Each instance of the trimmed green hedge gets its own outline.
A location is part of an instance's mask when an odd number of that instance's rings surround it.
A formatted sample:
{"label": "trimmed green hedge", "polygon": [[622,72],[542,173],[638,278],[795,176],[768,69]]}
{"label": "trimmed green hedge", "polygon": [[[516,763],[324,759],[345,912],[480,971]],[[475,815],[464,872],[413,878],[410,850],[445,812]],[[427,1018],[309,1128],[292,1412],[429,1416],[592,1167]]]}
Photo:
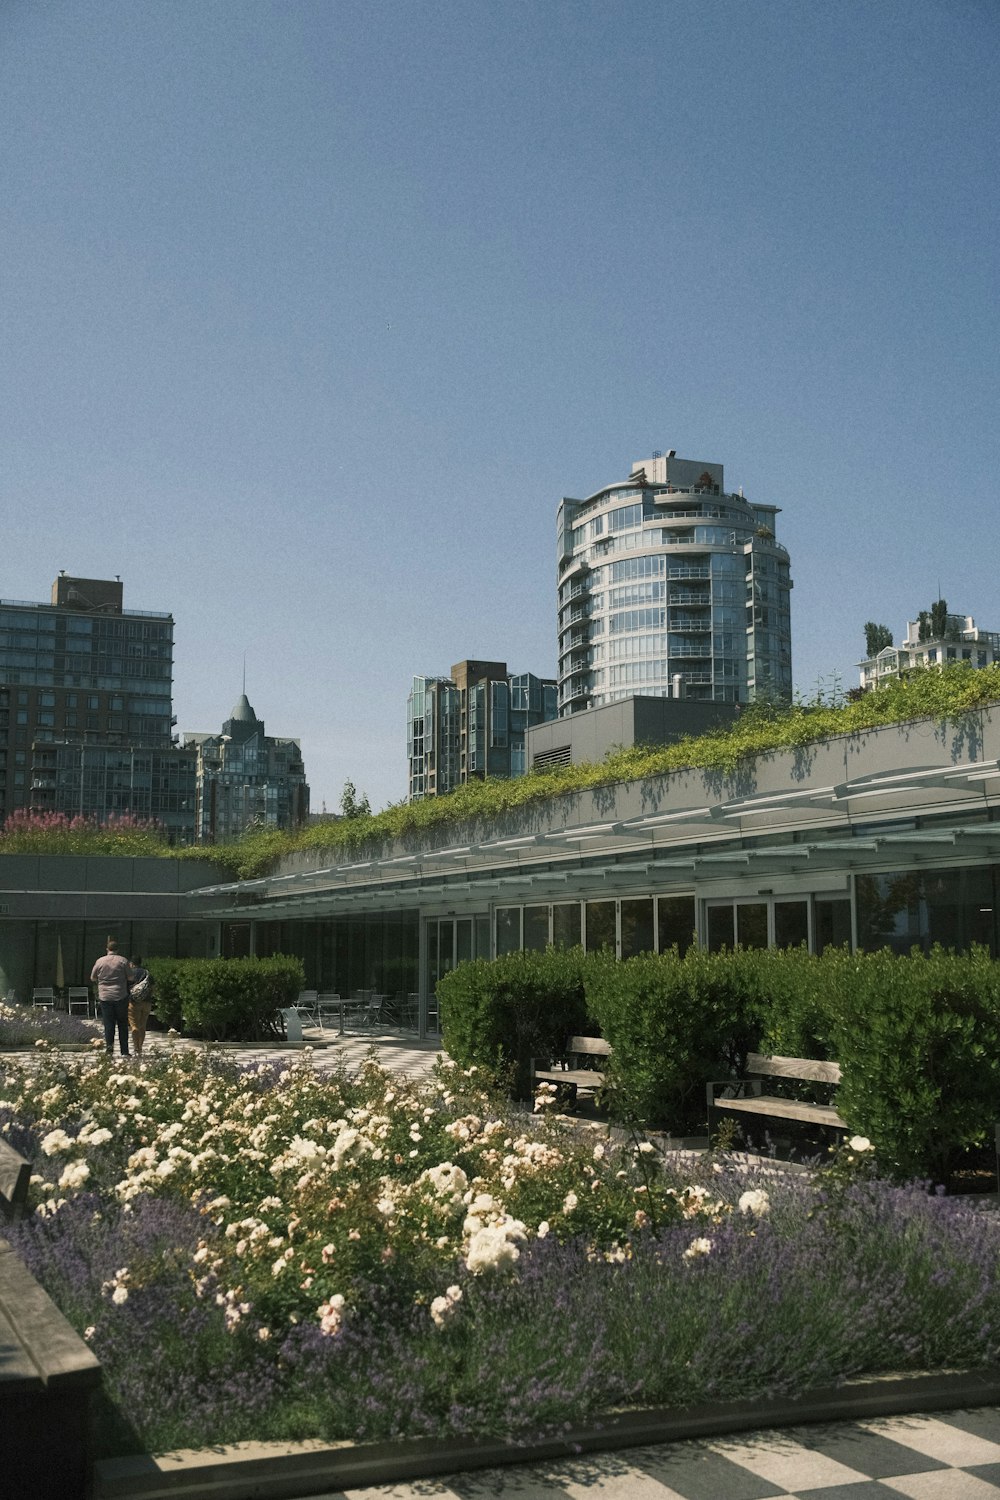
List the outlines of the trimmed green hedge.
{"label": "trimmed green hedge", "polygon": [[614,1088],[613,1109],[621,1117],[668,1123],[675,1132],[697,1131],[705,1121],[705,1082],[744,1070],[747,1052],[753,1048],[759,1028],[760,997],[755,953],[713,954],[692,947],[682,960],[677,953],[642,955],[619,964],[605,957],[589,960],[585,973],[586,1007],[614,1049],[607,1073]]}
{"label": "trimmed green hedge", "polygon": [[529,1057],[560,1053],[569,1034],[601,1031],[614,1049],[609,1067],[612,1113],[685,1133],[704,1130],[706,1082],[744,1075],[748,1050],[836,1060],[843,1070],[837,1105],[852,1129],[874,1141],[882,1167],[900,1177],[940,1177],[964,1150],[989,1144],[1000,1113],[1000,967],[982,947],[962,956],[937,948],[930,952],[855,954],[835,948],[816,958],[802,949],[708,953],[693,947],[687,954],[644,955],[622,962],[576,950],[520,954],[462,965],[440,982],[444,1046],[462,1066],[477,1064],[509,1078],[523,1094]]}
{"label": "trimmed green hedge", "polygon": [[845,1118],[876,1143],[881,1158],[901,1176],[940,1176],[960,1151],[987,1143],[1000,1116],[1000,969],[983,947],[959,956],[936,947],[927,956],[916,950],[905,958],[886,950],[841,962],[832,972],[828,1004],[830,1041],[843,1074],[837,1102]]}
{"label": "trimmed green hedge", "polygon": [[516,953],[493,960],[476,960],[461,964],[437,983],[443,1049],[462,1067],[479,1066],[502,1079],[517,1097],[527,1097],[531,1057],[561,1052],[568,1035],[597,1031],[587,1018],[583,978],[585,959],[581,949],[549,949],[542,953]]}
{"label": "trimmed green hedge", "polygon": [[300,959],[277,955],[265,958],[215,959],[150,959],[149,964],[155,987],[154,1012],[160,1021],[193,1036],[211,1040],[258,1041],[280,1033],[279,1010],[293,1004],[304,984],[304,972]]}

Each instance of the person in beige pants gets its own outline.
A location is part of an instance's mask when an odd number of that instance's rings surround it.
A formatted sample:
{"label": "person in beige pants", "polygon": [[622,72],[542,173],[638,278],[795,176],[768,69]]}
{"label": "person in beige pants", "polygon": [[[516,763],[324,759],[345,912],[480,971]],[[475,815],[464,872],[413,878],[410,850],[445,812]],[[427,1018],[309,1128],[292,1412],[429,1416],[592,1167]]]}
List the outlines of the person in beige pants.
{"label": "person in beige pants", "polygon": [[141,958],[136,956],[129,959],[129,984],[128,1023],[131,1034],[132,1048],[135,1056],[141,1057],[152,1003],[152,981],[148,982],[144,995],[140,998],[133,998],[131,991],[142,980],[148,978],[148,971],[143,967]]}

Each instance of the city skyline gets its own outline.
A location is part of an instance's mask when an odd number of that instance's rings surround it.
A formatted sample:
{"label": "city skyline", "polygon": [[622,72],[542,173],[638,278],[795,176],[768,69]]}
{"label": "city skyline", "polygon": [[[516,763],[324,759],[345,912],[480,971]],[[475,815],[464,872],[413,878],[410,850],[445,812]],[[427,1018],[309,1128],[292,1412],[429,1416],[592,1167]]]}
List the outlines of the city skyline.
{"label": "city skyline", "polygon": [[335,809],[348,779],[378,807],[407,796],[405,698],[414,674],[440,671],[465,652],[556,676],[558,607],[552,543],[560,500],[627,477],[629,462],[657,450],[725,457],[727,488],[781,509],[781,537],[793,559],[792,644],[795,690],[855,685],[866,620],[897,626],[918,599],[949,598],[988,623],[999,619],[988,493],[998,465],[995,139],[1000,88],[1000,18],[975,0],[920,0],[896,15],[850,0],[830,13],[777,0],[759,6],[633,3],[408,7],[222,0],[210,8],[56,4],[10,7],[0,17],[0,169],[5,184],[0,503],[5,539],[0,596],[44,602],[55,574],[124,579],[126,610],[170,611],[176,621],[174,702],[180,734],[214,723],[245,686],[271,727],[300,739],[315,808]]}

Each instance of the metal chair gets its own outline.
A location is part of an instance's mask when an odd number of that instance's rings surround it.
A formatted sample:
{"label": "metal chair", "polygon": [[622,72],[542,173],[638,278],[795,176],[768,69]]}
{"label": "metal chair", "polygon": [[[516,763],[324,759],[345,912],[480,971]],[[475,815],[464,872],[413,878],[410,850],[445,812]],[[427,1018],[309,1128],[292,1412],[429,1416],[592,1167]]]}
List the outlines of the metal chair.
{"label": "metal chair", "polygon": [[316,1021],[318,991],[314,989],[300,991],[294,1007],[309,1019],[314,1025]]}
{"label": "metal chair", "polygon": [[89,1017],[91,1013],[91,1001],[89,988],[85,986],[69,986],[67,993],[67,1010],[69,1014],[80,1011]]}
{"label": "metal chair", "polygon": [[320,992],[317,998],[315,1010],[316,1020],[320,1030],[325,1030],[326,1023],[336,1019],[340,1032],[344,1030],[344,1003],[337,992]]}
{"label": "metal chair", "polygon": [[384,1023],[383,1009],[386,999],[384,995],[371,993],[370,998],[355,1023],[360,1030],[373,1030]]}
{"label": "metal chair", "polygon": [[51,987],[34,987],[32,993],[32,1004],[33,1008],[38,1008],[55,1009],[55,1000],[54,989]]}

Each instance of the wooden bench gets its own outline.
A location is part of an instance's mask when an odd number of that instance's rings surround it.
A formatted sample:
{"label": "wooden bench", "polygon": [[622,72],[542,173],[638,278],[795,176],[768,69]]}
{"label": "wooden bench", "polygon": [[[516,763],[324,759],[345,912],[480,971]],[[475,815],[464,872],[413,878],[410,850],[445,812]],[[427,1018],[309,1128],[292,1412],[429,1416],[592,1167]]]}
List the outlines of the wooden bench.
{"label": "wooden bench", "polygon": [[531,1059],[532,1095],[540,1083],[553,1083],[557,1088],[559,1101],[563,1108],[574,1107],[580,1089],[596,1092],[606,1082],[606,1074],[595,1060],[610,1057],[612,1046],[602,1038],[589,1036],[572,1036],[568,1039],[560,1060],[565,1060],[565,1066],[553,1066],[553,1059],[548,1059],[549,1067],[536,1066],[543,1059]]}
{"label": "wooden bench", "polygon": [[25,1215],[31,1170],[29,1163],[6,1142],[0,1139],[0,1217],[9,1222],[19,1219]]}
{"label": "wooden bench", "polygon": [[0,1409],[3,1413],[3,1466],[0,1493],[12,1497],[29,1497],[33,1500],[84,1500],[91,1492],[91,1401],[102,1379],[98,1360],[26,1268],[8,1242],[0,1238]]}
{"label": "wooden bench", "polygon": [[[714,1140],[723,1114],[736,1115],[745,1125],[749,1120],[783,1119],[805,1125],[818,1125],[831,1130],[843,1132],[850,1129],[833,1104],[824,1104],[763,1092],[763,1079],[775,1079],[836,1085],[841,1082],[841,1069],[837,1063],[807,1059],[750,1053],[747,1060],[748,1079],[711,1083],[707,1084],[708,1132],[710,1143]],[[737,1090],[729,1098],[716,1090]]]}

